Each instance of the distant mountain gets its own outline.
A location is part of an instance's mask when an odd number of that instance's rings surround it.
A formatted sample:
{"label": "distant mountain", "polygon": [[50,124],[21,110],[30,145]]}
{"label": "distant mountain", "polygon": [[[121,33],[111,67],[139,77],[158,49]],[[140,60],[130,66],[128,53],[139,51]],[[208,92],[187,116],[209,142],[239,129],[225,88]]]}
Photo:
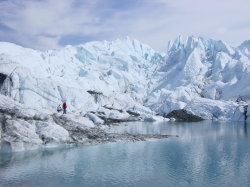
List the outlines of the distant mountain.
{"label": "distant mountain", "polygon": [[76,46],[68,46],[59,50],[51,50],[43,52],[25,48],[10,43],[0,42],[0,92],[27,106],[55,110],[56,106],[63,101],[67,101],[70,111],[76,113],[85,113],[91,111],[97,111],[104,106],[124,110],[128,110],[145,113],[165,115],[175,109],[185,109],[189,112],[208,119],[242,120],[243,109],[242,104],[246,104],[250,98],[250,74],[249,41],[244,42],[240,47],[232,47],[221,41],[190,36],[185,40],[179,37],[173,42],[169,41],[168,50],[164,53],[157,52],[150,47],[135,40],[129,38],[113,41],[92,42]]}

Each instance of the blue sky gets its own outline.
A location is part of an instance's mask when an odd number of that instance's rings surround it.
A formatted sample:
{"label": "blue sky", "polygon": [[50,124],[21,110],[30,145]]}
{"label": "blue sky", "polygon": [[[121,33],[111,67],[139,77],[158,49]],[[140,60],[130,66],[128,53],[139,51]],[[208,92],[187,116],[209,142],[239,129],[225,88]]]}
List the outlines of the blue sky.
{"label": "blue sky", "polygon": [[168,41],[173,40],[180,35],[186,37],[190,35],[201,36],[208,38],[221,39],[232,45],[238,45],[245,40],[250,39],[250,0],[148,0],[0,0],[0,41],[12,42],[27,47],[43,50],[62,47],[66,45],[74,45],[95,40],[112,40],[129,36],[149,45],[158,50],[164,52]]}

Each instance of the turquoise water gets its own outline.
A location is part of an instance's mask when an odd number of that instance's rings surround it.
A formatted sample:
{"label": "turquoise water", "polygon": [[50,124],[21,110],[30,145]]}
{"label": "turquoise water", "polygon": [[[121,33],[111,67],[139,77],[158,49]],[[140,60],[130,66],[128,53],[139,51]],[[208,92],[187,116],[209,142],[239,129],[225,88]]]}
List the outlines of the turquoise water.
{"label": "turquoise water", "polygon": [[250,186],[250,125],[239,123],[198,122],[196,123],[164,123],[160,124],[144,123],[131,123],[123,125],[110,129],[113,132],[123,132],[151,134],[164,134],[179,135],[179,137],[172,137],[167,139],[142,142],[123,142],[89,146],[82,146],[68,149],[62,148],[36,151],[14,154],[0,154],[0,186],[108,186],[188,186]]}

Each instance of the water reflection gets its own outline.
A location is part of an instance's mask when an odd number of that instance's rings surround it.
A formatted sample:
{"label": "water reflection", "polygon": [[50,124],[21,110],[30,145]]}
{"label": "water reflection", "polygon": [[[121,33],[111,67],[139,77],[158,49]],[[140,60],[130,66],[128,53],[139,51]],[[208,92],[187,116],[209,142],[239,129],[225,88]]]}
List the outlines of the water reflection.
{"label": "water reflection", "polygon": [[24,162],[28,162],[29,163],[30,161],[42,158],[46,158],[51,156],[55,154],[66,152],[69,151],[67,150],[76,146],[57,146],[59,147],[49,148],[41,148],[38,150],[34,150],[23,152],[12,153],[6,152],[8,153],[0,153],[0,168],[4,168],[10,165],[16,165],[20,163],[23,164]]}
{"label": "water reflection", "polygon": [[248,126],[246,121],[245,123],[244,121],[244,132],[245,136],[248,136],[247,127]]}
{"label": "water reflection", "polygon": [[0,155],[0,186],[250,186],[250,144],[249,133],[247,129],[250,125],[243,123],[223,123],[207,121],[202,123],[164,123],[160,124],[144,123],[130,123],[110,129],[111,132],[117,132],[121,133],[125,132],[132,133],[166,134],[179,135],[179,138],[173,138],[145,142],[127,143],[122,142],[91,146],[85,146],[69,149],[64,149],[34,152],[29,152],[22,154]]}
{"label": "water reflection", "polygon": [[174,122],[152,123],[143,123],[139,122],[129,123],[125,123],[122,125],[111,127],[108,132],[116,133],[120,133],[143,134],[155,134],[174,135],[178,135],[182,138],[193,138],[197,136],[204,136],[204,133],[206,133],[206,136],[211,136],[219,138],[221,136],[230,136],[228,135],[234,136],[236,135],[241,137],[248,136],[248,132],[247,130],[248,124],[245,122],[221,122],[206,121],[202,122],[189,122],[191,123],[183,122]]}

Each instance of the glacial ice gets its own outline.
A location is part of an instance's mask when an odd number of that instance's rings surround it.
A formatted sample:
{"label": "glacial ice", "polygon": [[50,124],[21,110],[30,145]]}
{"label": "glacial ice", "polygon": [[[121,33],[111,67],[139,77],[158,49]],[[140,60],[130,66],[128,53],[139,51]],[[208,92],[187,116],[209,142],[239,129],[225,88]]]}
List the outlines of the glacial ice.
{"label": "glacial ice", "polygon": [[[94,128],[105,123],[105,119],[128,120],[163,120],[159,115],[165,115],[174,110],[184,109],[205,119],[222,120],[244,120],[244,106],[250,103],[250,41],[245,41],[238,47],[232,47],[222,41],[191,36],[184,40],[180,35],[174,42],[170,41],[167,50],[163,53],[157,52],[147,45],[128,38],[113,41],[91,42],[76,46],[67,46],[61,49],[44,51],[39,51],[0,41],[0,94],[0,112],[10,116],[13,115],[19,118],[15,121],[11,118],[5,122],[11,126],[29,128],[30,138],[34,139],[34,144],[39,144],[41,140],[37,135],[58,142],[66,142],[70,140],[67,128],[80,128],[79,124],[83,124],[87,128]],[[66,101],[68,114],[62,117],[58,114],[53,114],[58,104]],[[66,130],[60,126],[62,119],[68,122]],[[30,123],[26,120],[38,120],[43,121]],[[139,113],[140,117],[130,115]],[[248,105],[248,116],[250,110]]]}
{"label": "glacial ice", "polygon": [[[1,93],[10,97],[19,102],[31,107],[54,110],[58,104],[64,101],[68,103],[68,112],[73,113],[85,113],[98,110],[105,105],[126,110],[138,108],[138,111],[165,114],[175,109],[182,109],[190,102],[198,98],[207,98],[212,104],[217,101],[234,102],[241,97],[249,100],[250,94],[250,61],[247,56],[249,49],[249,41],[244,42],[241,46],[234,48],[222,41],[191,36],[185,40],[180,36],[173,42],[169,44],[168,51],[164,54],[157,52],[148,46],[130,38],[120,39],[115,41],[91,42],[77,46],[68,46],[59,50],[38,51],[21,47],[14,44],[4,42],[0,42],[0,73],[9,77],[3,81],[1,87]],[[91,95],[87,91],[92,90],[102,94],[96,95]],[[228,115],[227,119],[233,118]]]}

